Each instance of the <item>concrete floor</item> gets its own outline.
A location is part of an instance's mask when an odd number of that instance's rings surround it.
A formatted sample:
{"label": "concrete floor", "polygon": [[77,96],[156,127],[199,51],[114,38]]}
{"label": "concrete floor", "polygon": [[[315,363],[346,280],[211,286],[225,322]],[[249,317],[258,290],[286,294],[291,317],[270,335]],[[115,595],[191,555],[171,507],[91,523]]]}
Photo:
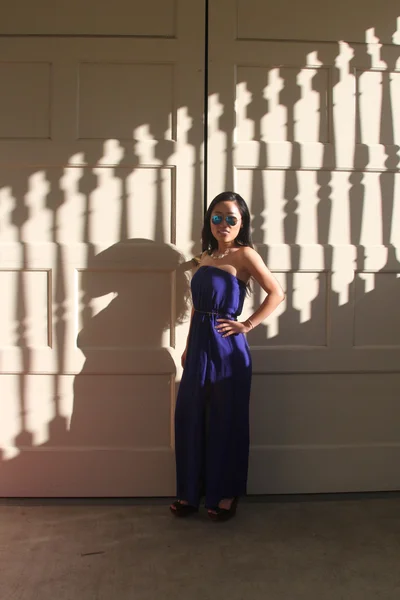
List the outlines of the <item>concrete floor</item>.
{"label": "concrete floor", "polygon": [[1,504],[0,509],[0,600],[202,600],[214,599],[229,600],[400,600],[400,498],[390,496],[385,498],[321,501],[260,502],[243,501],[239,506],[236,518],[229,523],[217,524],[210,522],[204,513],[186,520],[174,519],[160,502],[138,505],[63,505]]}

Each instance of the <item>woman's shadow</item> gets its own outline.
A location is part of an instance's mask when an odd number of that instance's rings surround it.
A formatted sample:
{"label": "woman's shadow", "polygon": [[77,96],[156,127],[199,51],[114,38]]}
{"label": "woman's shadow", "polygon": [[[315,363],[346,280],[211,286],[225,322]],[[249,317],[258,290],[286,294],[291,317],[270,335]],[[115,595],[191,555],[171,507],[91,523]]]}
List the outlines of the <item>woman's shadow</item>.
{"label": "woman's shadow", "polygon": [[74,400],[68,439],[73,446],[111,448],[144,448],[159,447],[170,444],[171,404],[171,386],[175,380],[176,365],[170,350],[175,344],[176,327],[185,321],[189,304],[189,282],[188,271],[192,266],[173,246],[142,239],[131,239],[111,246],[88,261],[88,266],[81,274],[81,325],[77,343],[86,360],[74,383]]}

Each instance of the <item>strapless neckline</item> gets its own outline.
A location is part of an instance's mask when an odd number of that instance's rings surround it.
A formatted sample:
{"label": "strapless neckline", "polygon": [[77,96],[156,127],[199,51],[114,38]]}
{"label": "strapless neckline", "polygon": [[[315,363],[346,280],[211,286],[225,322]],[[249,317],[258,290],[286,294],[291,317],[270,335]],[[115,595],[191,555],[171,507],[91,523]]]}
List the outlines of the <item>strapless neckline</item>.
{"label": "strapless neckline", "polygon": [[206,268],[208,268],[216,270],[221,271],[231,277],[235,279],[240,284],[246,287],[247,285],[243,280],[234,275],[228,271],[224,269],[217,267],[213,265],[203,265],[199,267],[199,269]]}

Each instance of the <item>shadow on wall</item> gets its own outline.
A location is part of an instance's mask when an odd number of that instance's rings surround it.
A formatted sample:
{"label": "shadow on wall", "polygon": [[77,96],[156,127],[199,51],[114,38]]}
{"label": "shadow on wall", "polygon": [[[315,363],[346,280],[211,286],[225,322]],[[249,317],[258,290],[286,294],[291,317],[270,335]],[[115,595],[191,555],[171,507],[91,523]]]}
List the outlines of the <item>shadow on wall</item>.
{"label": "shadow on wall", "polygon": [[[266,39],[265,48],[274,55],[273,59],[261,58],[258,66],[243,62],[236,71],[236,140],[231,127],[233,110],[231,89],[218,89],[212,77],[209,89],[216,115],[210,124],[221,132],[221,146],[226,152],[225,188],[236,185],[237,191],[250,200],[253,217],[253,240],[268,265],[276,264],[270,248],[287,245],[289,256],[284,271],[278,274],[287,296],[283,312],[248,335],[252,346],[325,347],[330,341],[326,323],[336,304],[342,313],[358,311],[356,317],[368,325],[368,333],[360,332],[359,343],[397,349],[400,338],[396,315],[399,293],[399,239],[400,215],[398,205],[400,150],[398,95],[400,54],[400,37],[400,11],[394,2],[385,3],[385,11],[355,1],[350,14],[347,2],[324,5],[313,0],[295,6],[290,1],[263,7],[265,20],[257,22],[257,32],[245,29],[263,5],[259,0],[239,4],[239,37],[255,43]],[[296,63],[302,67],[273,65],[278,39],[293,40],[283,43],[296,48]],[[299,17],[304,22],[305,10],[309,16],[306,41],[296,44]],[[276,161],[280,144],[289,146],[287,164],[279,168]],[[246,149],[256,157],[249,167],[238,164]],[[355,129],[349,130],[354,100],[355,94]],[[263,296],[256,285],[254,307],[258,305]],[[309,156],[318,157],[319,166],[309,166]],[[347,273],[331,276],[339,264]],[[234,148],[240,157],[235,163]],[[356,271],[355,282],[351,270]],[[312,245],[314,257],[310,260]]]}
{"label": "shadow on wall", "polygon": [[[130,240],[121,244],[116,244],[97,255],[89,265],[81,288],[90,299],[103,297],[111,293],[114,297],[105,309],[95,315],[85,315],[78,338],[78,345],[85,356],[85,363],[80,375],[74,379],[74,406],[69,433],[69,442],[74,445],[85,444],[96,446],[129,446],[134,438],[136,446],[156,446],[169,419],[170,403],[160,405],[157,392],[149,382],[143,385],[140,381],[142,375],[175,374],[175,363],[167,348],[176,345],[173,336],[175,328],[184,322],[189,310],[189,287],[186,269],[190,266],[173,247],[144,240]],[[104,267],[108,262],[126,266],[125,276],[121,271],[104,273]],[[133,371],[137,373],[136,382],[126,388],[126,378],[118,375]],[[153,404],[153,418],[149,420],[149,407]],[[88,425],[94,418],[95,426],[89,430]],[[101,265],[101,273],[96,275],[97,265]],[[114,374],[103,376],[103,372]],[[129,403],[126,396],[129,392]]]}
{"label": "shadow on wall", "polygon": [[[148,187],[155,199],[150,239],[131,239],[129,203],[138,199],[129,179],[139,169],[141,143],[116,142],[122,157],[116,168],[98,167],[107,152],[101,143],[85,155],[86,167],[5,169],[0,175],[1,206],[0,243],[19,245],[22,270],[16,274],[11,323],[16,332],[15,345],[23,348],[21,375],[6,375],[10,398],[19,397],[19,407],[11,407],[7,419],[14,432],[5,436],[18,450],[20,455],[0,461],[0,488],[21,495],[24,490],[40,489],[51,495],[69,495],[62,485],[64,471],[84,461],[74,488],[85,490],[85,473],[101,469],[101,460],[92,460],[89,452],[79,452],[82,447],[117,453],[114,465],[119,465],[124,448],[135,446],[150,451],[162,443],[169,444],[171,413],[169,377],[175,372],[175,363],[167,347],[175,345],[170,332],[183,321],[187,312],[189,268],[179,249],[170,244],[170,214],[165,214],[166,198],[159,167],[156,178]],[[298,141],[298,104],[304,97],[305,86],[303,69],[280,69],[278,85],[265,97],[266,82],[244,76],[245,70],[238,69],[238,85],[244,84],[249,98],[244,117],[252,127],[251,139],[261,142],[258,163],[247,182],[241,183],[253,214],[254,240],[268,265],[270,244],[289,245],[290,271],[283,282],[287,296],[284,312],[277,317],[274,325],[262,325],[248,335],[252,346],[327,345],[326,308],[337,313],[352,313],[354,297],[359,304],[361,325],[358,331],[360,345],[383,343],[399,344],[400,332],[395,308],[399,297],[398,235],[392,228],[396,212],[395,179],[399,170],[399,146],[395,144],[394,122],[398,122],[398,105],[394,104],[389,77],[382,79],[379,113],[373,112],[378,138],[367,144],[363,137],[367,108],[359,109],[353,165],[338,184],[336,156],[325,144],[321,167],[313,171],[315,178],[308,179],[302,166],[301,145]],[[34,379],[43,375],[31,375],[36,357],[32,346],[29,313],[32,285],[22,272],[32,265],[32,243],[52,243],[55,254],[53,297],[54,332],[53,347],[58,359],[54,374],[43,376],[43,392]],[[353,62],[362,60],[375,67],[374,58],[365,45],[351,42],[365,39],[366,29],[375,28],[375,38],[388,42],[395,31],[398,11],[393,2],[384,8],[360,6],[357,20],[349,28],[347,3],[331,4],[329,10],[334,10],[334,40],[349,40],[345,57],[338,48],[326,60],[333,68],[334,88],[353,72]],[[75,317],[66,292],[72,281],[65,268],[69,245],[79,245],[80,263],[88,270],[78,273],[81,298],[77,355],[84,354],[84,366],[74,380],[66,351]],[[292,141],[291,164],[271,184],[263,176],[270,165],[265,120],[284,108],[284,141]],[[192,222],[193,253],[199,250],[202,208],[201,195],[201,141],[189,126],[185,151],[193,153]],[[225,90],[210,87],[210,96],[218,95],[220,106],[219,132],[223,135],[226,158],[225,189],[233,189],[233,133],[228,115],[233,99]],[[355,287],[345,281],[343,289],[330,279],[336,246],[348,244],[357,247]],[[386,256],[371,288],[363,272],[366,264],[364,223],[373,223],[375,244],[387,248]],[[315,142],[325,143],[327,105],[322,70],[314,73],[310,90],[319,96],[311,115],[311,122],[317,121]],[[307,274],[300,280],[296,271],[303,267],[303,247],[311,243],[322,247],[321,273]],[[130,456],[118,473],[99,474],[100,494],[122,486],[120,479],[130,470],[135,480],[135,459]],[[385,167],[379,174],[366,174],[372,144],[382,144],[386,156]],[[93,237],[99,215],[104,226],[116,232],[107,249],[97,253]],[[380,48],[387,72],[396,70],[400,46]],[[130,131],[145,126],[152,135],[151,114],[135,114],[125,128]],[[154,165],[168,166],[172,158],[164,144],[154,144]],[[307,56],[318,47],[311,40],[297,64],[307,65]],[[185,107],[189,119],[199,119],[189,102]],[[251,303],[256,307],[262,297],[257,287]],[[97,203],[95,193],[103,194],[106,201]],[[275,428],[285,429],[285,422],[274,421]],[[68,164],[71,154],[66,154],[59,164]],[[315,4],[314,27],[321,4]],[[349,203],[339,203],[343,191]],[[386,306],[390,297],[390,310],[375,310]],[[339,147],[334,128],[332,142]],[[367,331],[361,327],[364,322],[371,323]],[[380,218],[374,220],[371,205]],[[106,219],[108,211],[118,217]],[[316,199],[310,212],[310,198]]]}
{"label": "shadow on wall", "polygon": [[[189,271],[194,263],[186,260],[173,246],[142,239],[132,239],[113,245],[89,259],[80,282],[79,288],[84,297],[77,341],[77,353],[83,353],[85,360],[81,372],[74,377],[61,373],[54,375],[53,384],[57,394],[53,399],[56,415],[47,425],[47,441],[39,445],[33,443],[32,433],[27,429],[21,431],[15,441],[20,451],[17,457],[2,461],[0,468],[1,481],[11,489],[24,490],[40,489],[51,495],[69,496],[71,491],[63,484],[64,480],[73,481],[73,494],[91,494],[85,480],[90,470],[99,468],[98,453],[116,451],[122,454],[134,444],[135,449],[149,450],[160,445],[160,440],[168,443],[170,434],[171,378],[175,379],[175,362],[168,348],[175,346],[174,332],[187,318],[190,308]],[[108,469],[101,478],[95,495],[107,495],[114,479],[115,489],[122,489],[127,470],[117,464],[115,471]],[[133,481],[138,477],[146,477],[141,464],[136,472],[136,460],[129,455],[129,474]],[[65,411],[63,402],[73,380],[73,404],[70,411]],[[25,392],[29,387],[29,375],[20,375],[20,391]],[[90,452],[80,452],[89,448],[98,456],[93,462],[90,458]],[[102,308],[96,307],[95,302],[102,299]],[[80,454],[84,469],[78,468]],[[48,399],[36,397],[38,404]],[[70,420],[62,415],[71,412]],[[65,477],[65,469],[70,471],[69,477]],[[150,481],[153,474],[147,473]]]}

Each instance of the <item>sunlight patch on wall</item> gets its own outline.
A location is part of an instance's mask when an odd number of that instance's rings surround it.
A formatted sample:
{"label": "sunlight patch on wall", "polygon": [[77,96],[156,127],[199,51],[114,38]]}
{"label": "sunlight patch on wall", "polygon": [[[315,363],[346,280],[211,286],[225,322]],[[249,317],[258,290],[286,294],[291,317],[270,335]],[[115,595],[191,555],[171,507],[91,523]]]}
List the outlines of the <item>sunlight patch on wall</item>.
{"label": "sunlight patch on wall", "polygon": [[104,142],[103,147],[103,156],[99,159],[98,164],[101,165],[116,165],[120,163],[123,159],[125,154],[125,150],[117,139],[109,139]]}
{"label": "sunlight patch on wall", "polygon": [[[266,324],[267,332],[267,339],[271,339],[278,336],[280,332],[279,327],[279,321],[282,316],[286,311],[288,307],[287,302],[287,297],[277,308],[274,312],[268,319]],[[274,275],[280,284],[285,294],[287,290],[287,277],[286,273],[274,273]],[[262,292],[261,302],[265,298],[266,294]]]}
{"label": "sunlight patch on wall", "polygon": [[358,95],[358,101],[361,129],[359,143],[368,144],[380,144],[380,135],[382,104],[382,97],[383,73],[379,71],[369,71],[358,71],[357,83]]}
{"label": "sunlight patch on wall", "polygon": [[339,80],[333,87],[332,93],[333,105],[332,109],[333,119],[333,130],[335,145],[335,156],[337,165],[352,165],[354,160],[356,125],[356,85],[354,71],[351,64],[355,54],[355,50],[343,41],[339,45],[339,53],[335,60],[335,66],[339,75]]}
{"label": "sunlight patch on wall", "polygon": [[300,312],[300,323],[305,323],[312,319],[312,303],[318,296],[320,292],[320,288],[319,273],[294,273],[293,278],[294,287],[293,294],[293,307]]}
{"label": "sunlight patch on wall", "polygon": [[[49,194],[51,190],[51,185],[47,174],[44,170],[33,171],[26,166],[10,171],[4,167],[1,171],[1,175],[5,178],[12,181],[13,185],[5,186],[0,189],[0,243],[25,242],[33,242],[38,241],[42,243],[51,242],[53,233],[53,217],[52,212],[48,205]],[[20,182],[25,182],[22,186]]]}
{"label": "sunlight patch on wall", "polygon": [[10,186],[3,186],[0,190],[0,237],[1,243],[10,243],[18,241],[18,234],[17,229],[12,222],[12,215],[16,206],[16,200],[12,193],[12,190]]}
{"label": "sunlight patch on wall", "polygon": [[375,34],[375,28],[370,28],[366,30],[365,40],[367,45],[367,51],[371,58],[371,67],[379,69],[379,68],[383,69],[387,68],[387,63],[381,59],[381,51],[382,45],[379,38]]}
{"label": "sunlight patch on wall", "polygon": [[392,38],[393,44],[398,45],[400,45],[400,17],[398,17],[397,20],[397,29],[393,35]]}
{"label": "sunlight patch on wall", "polygon": [[29,189],[25,197],[25,204],[29,212],[29,218],[21,228],[22,239],[27,241],[40,240],[43,242],[50,242],[52,238],[52,212],[46,204],[48,195],[50,190],[50,184],[44,171],[38,171],[28,178]]}
{"label": "sunlight patch on wall", "polygon": [[[48,375],[27,375],[22,376],[16,375],[2,375],[1,413],[2,417],[0,421],[0,447],[3,452],[3,458],[7,460],[13,458],[25,450],[29,450],[33,447],[45,448],[51,437],[50,432],[54,429],[55,419],[62,419],[57,424],[57,439],[52,441],[54,446],[63,442],[62,433],[67,433],[73,408],[73,391],[74,377],[58,375],[56,388],[54,376]],[[24,399],[24,425],[22,425],[22,408],[20,401],[22,392]],[[55,394],[57,394],[58,414],[55,413]],[[61,422],[64,429],[61,431]],[[20,436],[21,432],[25,435]]]}
{"label": "sunlight patch on wall", "polygon": [[381,179],[382,176],[378,173],[365,173],[364,178],[365,186],[363,202],[361,236],[360,243],[365,246],[380,245],[383,243],[382,236],[382,228],[383,224],[382,215],[382,206],[383,200],[382,196]]}
{"label": "sunlight patch on wall", "polygon": [[[264,87],[263,94],[263,98],[268,101],[268,109],[265,115],[263,110],[259,111],[260,117],[261,131],[260,139],[265,141],[272,140],[276,142],[287,140],[287,110],[285,106],[281,105],[280,98],[280,93],[284,90],[285,80],[281,75],[278,67],[265,72],[268,76],[268,85]],[[250,86],[254,85],[254,79],[258,79],[259,75],[259,71],[255,69],[246,69],[246,75]]]}
{"label": "sunlight patch on wall", "polygon": [[[225,174],[228,167],[226,151],[227,153],[227,133],[220,124],[220,120],[224,113],[224,107],[220,100],[219,94],[211,94],[208,99],[208,117],[209,121],[208,134],[209,138],[212,138],[215,155],[218,156],[218,170],[214,171],[213,177],[215,181],[215,189],[220,191],[225,189]],[[238,133],[237,129],[238,125],[236,122],[236,129],[232,132],[235,137]]]}
{"label": "sunlight patch on wall", "polygon": [[0,447],[2,450],[4,459],[7,460],[13,458],[19,454],[19,450],[14,445],[16,438],[20,431],[19,406],[18,404],[19,392],[18,380],[16,376],[2,374],[2,392],[0,396],[1,417],[0,422]]}
{"label": "sunlight patch on wall", "polygon": [[0,343],[1,347],[18,347],[21,343],[25,347],[36,348],[48,346],[50,341],[49,320],[48,308],[49,304],[49,289],[48,272],[44,270],[6,270],[0,269],[0,289],[8,292],[0,294],[0,312],[1,316]]}
{"label": "sunlight patch on wall", "polygon": [[358,273],[358,277],[364,282],[364,293],[368,293],[372,292],[375,288],[375,273]]}
{"label": "sunlight patch on wall", "polygon": [[400,174],[397,174],[395,178],[395,182],[393,194],[393,209],[391,227],[390,238],[390,242],[395,246],[400,246]]}

